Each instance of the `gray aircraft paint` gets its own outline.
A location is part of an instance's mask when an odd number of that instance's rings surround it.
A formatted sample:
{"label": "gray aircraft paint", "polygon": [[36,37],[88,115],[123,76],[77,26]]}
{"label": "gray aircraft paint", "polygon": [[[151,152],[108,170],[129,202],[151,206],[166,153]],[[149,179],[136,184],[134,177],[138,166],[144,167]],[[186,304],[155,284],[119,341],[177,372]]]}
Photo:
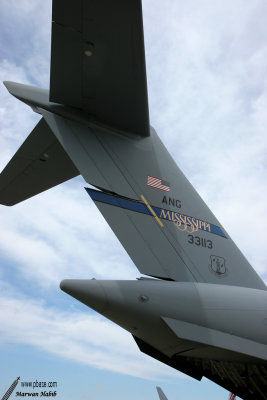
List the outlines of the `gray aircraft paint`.
{"label": "gray aircraft paint", "polygon": [[[221,359],[251,361],[251,356],[267,362],[267,337],[265,331],[261,329],[266,317],[267,292],[262,290],[250,289],[249,294],[246,288],[222,285],[176,282],[168,282],[160,280],[120,281],[100,281],[94,280],[64,280],[61,284],[61,289],[120,325],[136,336],[151,344],[165,354],[170,357],[178,353],[182,342],[183,342],[183,356],[196,357],[204,357],[207,350],[203,345],[214,346],[208,350],[210,354],[213,350],[215,359]],[[190,341],[189,349],[185,350],[184,341]],[[221,350],[234,352],[226,356]],[[250,316],[250,324],[247,323],[247,316],[248,312]],[[198,344],[192,345],[191,341]],[[133,320],[135,326],[131,325]]]}
{"label": "gray aircraft paint", "polygon": [[[50,91],[11,82],[4,83],[10,93],[27,104],[43,117],[0,175],[0,203],[7,205],[15,204],[80,174],[98,190],[86,189],[141,273],[154,277],[132,281],[65,280],[60,284],[63,290],[121,326],[132,334],[141,351],[197,379],[205,376],[245,399],[267,399],[267,338],[266,331],[267,309],[266,286],[247,261],[218,221],[174,162],[153,128],[149,127],[141,4],[139,0],[129,0],[129,7],[125,7],[125,0],[92,2],[53,0],[53,13],[51,72]],[[129,25],[134,26],[132,36],[133,40],[129,46]]]}
{"label": "gray aircraft paint", "polygon": [[[142,194],[150,204],[164,210],[163,228],[150,213],[146,216],[97,201],[96,204],[141,272],[153,276],[181,281],[211,282],[215,283],[265,289],[265,285],[252,268],[209,209],[176,165],[152,127],[148,138],[142,138],[118,133],[86,120],[70,113],[70,119],[66,120],[65,111],[50,112],[48,100],[36,101],[37,88],[31,91],[27,86],[27,97],[24,102],[30,103],[42,114],[49,127],[84,178],[89,183],[108,191],[136,200],[141,200]],[[170,195],[181,198],[181,206],[179,213],[221,228],[224,236],[217,235],[201,229],[192,232],[191,227],[184,231],[185,225],[179,226],[171,216],[179,211],[170,206],[166,207],[161,201],[167,192],[146,185],[148,174],[165,178],[171,184]],[[212,267],[212,256],[223,258],[226,265],[224,273],[218,274]],[[195,236],[212,243],[212,248],[197,246],[188,242]],[[22,93],[24,88],[13,83],[11,93],[24,100]],[[6,182],[1,182],[3,196],[7,197]],[[38,173],[33,169],[31,174],[38,177]],[[31,184],[32,176],[28,174],[29,184]],[[51,161],[51,157],[46,164],[47,170]],[[8,170],[4,170],[4,175],[8,177]],[[40,97],[45,95],[42,90]],[[11,164],[6,168],[11,168]]]}

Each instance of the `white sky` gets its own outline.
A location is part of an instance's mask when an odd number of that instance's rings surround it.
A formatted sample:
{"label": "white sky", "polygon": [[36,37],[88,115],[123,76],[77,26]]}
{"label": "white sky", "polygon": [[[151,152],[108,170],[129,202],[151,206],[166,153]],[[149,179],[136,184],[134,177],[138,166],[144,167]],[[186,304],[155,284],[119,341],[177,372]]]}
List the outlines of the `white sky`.
{"label": "white sky", "polygon": [[[265,224],[267,220],[266,194],[267,108],[267,28],[266,19],[267,5],[264,0],[207,1],[143,0],[143,7],[150,113],[151,123],[178,164],[262,278],[267,282],[266,243]],[[104,369],[122,382],[123,389],[116,394],[117,399],[132,398],[123,383],[127,375],[155,380],[152,387],[162,379],[169,383],[170,400],[175,398],[175,385],[193,385],[192,381],[140,353],[129,334],[103,318],[68,299],[58,289],[59,280],[67,277],[84,278],[135,279],[139,273],[83,189],[84,181],[79,178],[11,208],[0,207],[0,334],[1,346],[17,349],[26,345],[32,355],[36,351],[64,360],[96,369],[99,375]],[[51,3],[40,0],[0,0],[0,79],[48,87],[49,76]],[[3,85],[0,91],[0,169],[4,167],[40,118],[31,109],[8,94]],[[203,393],[203,399],[226,398],[226,392],[219,389],[211,389],[204,381],[199,387]],[[109,397],[99,393],[92,398],[96,400]],[[182,398],[191,400],[189,389]],[[157,398],[153,390],[147,399]],[[6,374],[14,374],[12,364]]]}

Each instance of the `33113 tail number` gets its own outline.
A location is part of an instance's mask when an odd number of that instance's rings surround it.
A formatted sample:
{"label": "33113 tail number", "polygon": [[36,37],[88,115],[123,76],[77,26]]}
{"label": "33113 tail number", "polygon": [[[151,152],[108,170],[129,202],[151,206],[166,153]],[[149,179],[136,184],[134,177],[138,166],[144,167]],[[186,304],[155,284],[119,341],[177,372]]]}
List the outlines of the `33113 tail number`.
{"label": "33113 tail number", "polygon": [[198,236],[196,236],[189,234],[188,237],[188,243],[192,244],[206,248],[211,249],[213,248],[213,244],[212,241]]}

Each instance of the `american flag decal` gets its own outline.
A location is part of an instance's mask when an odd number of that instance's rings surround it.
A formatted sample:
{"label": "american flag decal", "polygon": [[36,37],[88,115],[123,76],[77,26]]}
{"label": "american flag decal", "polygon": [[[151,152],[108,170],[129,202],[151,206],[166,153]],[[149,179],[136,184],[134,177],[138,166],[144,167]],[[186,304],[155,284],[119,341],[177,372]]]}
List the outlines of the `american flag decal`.
{"label": "american flag decal", "polygon": [[147,186],[150,186],[164,191],[169,192],[170,190],[170,185],[169,183],[158,178],[153,177],[148,175],[147,180]]}

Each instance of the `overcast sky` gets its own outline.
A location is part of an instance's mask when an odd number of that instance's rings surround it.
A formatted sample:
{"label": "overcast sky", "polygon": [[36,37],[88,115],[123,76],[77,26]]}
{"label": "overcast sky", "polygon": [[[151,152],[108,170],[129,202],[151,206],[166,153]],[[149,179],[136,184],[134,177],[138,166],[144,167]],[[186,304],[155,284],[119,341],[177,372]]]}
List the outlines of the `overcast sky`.
{"label": "overcast sky", "polygon": [[[205,380],[200,383],[140,353],[130,334],[74,300],[59,290],[59,282],[65,278],[135,279],[140,274],[84,190],[85,182],[79,177],[13,207],[0,207],[0,339],[1,363],[5,368],[0,377],[0,397],[19,374],[24,382],[37,379],[58,381],[58,400],[157,399],[155,385],[161,385],[170,400],[227,399],[227,392]],[[266,203],[267,188],[266,169],[267,138],[267,26],[266,21],[267,5],[265,0],[212,0],[163,0],[143,0],[143,8],[150,114],[150,121],[179,166],[201,195],[260,276],[267,282],[266,239],[267,208]],[[0,81],[9,80],[49,88],[51,1],[35,0],[0,0]],[[40,119],[31,109],[11,96],[2,84],[0,91],[0,170],[4,167],[19,146]]]}

